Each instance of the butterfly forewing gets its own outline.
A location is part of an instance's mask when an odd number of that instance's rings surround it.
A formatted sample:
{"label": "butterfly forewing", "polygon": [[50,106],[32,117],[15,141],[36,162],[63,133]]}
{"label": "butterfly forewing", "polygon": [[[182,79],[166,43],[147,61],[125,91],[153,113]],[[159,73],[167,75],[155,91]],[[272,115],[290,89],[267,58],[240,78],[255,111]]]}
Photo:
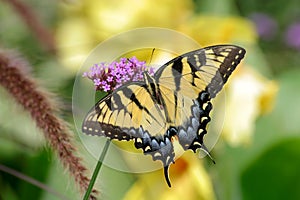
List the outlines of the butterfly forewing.
{"label": "butterfly forewing", "polygon": [[[152,96],[142,84],[138,84],[128,84],[123,86],[97,103],[93,109],[89,112],[84,121],[82,131],[88,134],[106,136],[112,139],[129,139],[138,137],[142,137],[138,134],[140,127],[150,135],[154,136],[159,135],[164,135],[168,127],[166,121],[165,108],[153,101]],[[119,134],[123,135],[120,137],[117,135]],[[127,134],[127,138],[123,136]],[[175,107],[173,103],[173,108]]]}
{"label": "butterfly forewing", "polygon": [[[215,97],[218,92],[222,89],[228,78],[244,56],[245,50],[240,47],[232,45],[217,45],[190,52],[175,58],[164,65],[155,73],[155,78],[160,84],[167,85],[174,90],[179,91],[191,98],[196,98],[201,91],[207,90],[209,93],[211,98]],[[187,88],[191,88],[195,92],[187,91]]]}

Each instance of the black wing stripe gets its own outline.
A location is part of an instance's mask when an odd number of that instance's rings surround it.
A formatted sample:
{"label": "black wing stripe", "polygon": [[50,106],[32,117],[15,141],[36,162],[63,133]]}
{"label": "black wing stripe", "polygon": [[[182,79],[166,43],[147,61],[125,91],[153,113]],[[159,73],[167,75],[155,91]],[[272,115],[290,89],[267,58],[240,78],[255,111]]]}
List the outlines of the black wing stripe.
{"label": "black wing stripe", "polygon": [[[135,103],[136,107],[137,105],[140,110],[144,110],[148,113],[149,113],[148,109],[144,107],[136,97],[135,93],[130,89],[128,88],[124,88],[123,91],[123,93],[125,96],[126,97]],[[125,105],[123,105],[123,108],[125,108]]]}
{"label": "black wing stripe", "polygon": [[172,65],[172,70],[176,71],[177,72],[176,74],[181,74],[183,69],[182,61],[182,57],[180,56],[181,57],[177,57],[174,61]]}
{"label": "black wing stripe", "polygon": [[187,57],[187,62],[189,65],[191,69],[191,72],[195,72],[199,70],[199,67],[205,65],[206,63],[206,57],[204,53],[199,53],[199,54],[188,56]]}
{"label": "black wing stripe", "polygon": [[[206,58],[205,51],[201,51],[199,52],[201,53],[197,54],[199,62],[200,62],[201,66],[206,65]],[[196,64],[195,66],[197,66]]]}
{"label": "black wing stripe", "polygon": [[[111,102],[111,98],[107,98],[104,100],[108,108],[111,110],[111,106],[112,106]],[[110,97],[112,96],[110,95],[109,95]]]}
{"label": "black wing stripe", "polygon": [[175,60],[175,61],[172,66],[172,73],[174,77],[174,82],[176,87],[176,91],[179,91],[180,89],[180,84],[181,76],[177,76],[182,74],[183,66],[182,60],[180,56],[180,59]]}
{"label": "black wing stripe", "polygon": [[161,104],[164,109],[165,116],[166,120],[167,123],[171,123],[170,113],[169,113],[167,109],[164,108],[168,108],[167,107],[166,103],[165,98],[163,98],[160,87],[159,88],[159,84],[157,84],[157,90],[159,98],[161,102]]}
{"label": "black wing stripe", "polygon": [[178,96],[174,90],[174,94],[173,92],[175,102],[174,104],[175,116],[175,120],[177,118],[177,114],[178,104]]}

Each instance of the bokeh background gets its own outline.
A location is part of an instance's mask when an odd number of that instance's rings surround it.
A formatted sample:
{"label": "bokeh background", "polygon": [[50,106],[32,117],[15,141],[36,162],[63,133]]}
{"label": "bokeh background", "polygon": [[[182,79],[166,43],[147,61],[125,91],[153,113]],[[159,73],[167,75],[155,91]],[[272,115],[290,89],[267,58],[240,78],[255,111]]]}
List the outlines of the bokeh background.
{"label": "bokeh background", "polygon": [[[73,129],[80,155],[92,174],[96,161],[81,144],[73,123],[71,103],[73,83],[78,69],[93,49],[102,41],[116,34],[136,28],[151,27],[169,28],[187,35],[194,39],[202,46],[226,43],[238,44],[247,50],[246,58],[230,79],[226,87],[226,102],[216,101],[214,117],[218,119],[217,107],[224,103],[226,107],[225,119],[221,136],[211,153],[218,164],[213,165],[208,158],[200,159],[191,152],[187,152],[171,166],[170,172],[173,188],[168,188],[164,181],[162,170],[143,174],[136,174],[120,172],[105,166],[102,169],[98,178],[97,187],[101,192],[100,198],[112,200],[123,199],[131,200],[136,199],[190,199],[218,200],[287,199],[300,199],[300,91],[300,13],[298,0],[247,1],[243,0],[144,0],[140,1],[134,0],[119,1],[111,0],[92,0],[38,1],[34,0],[22,1],[4,1],[0,2],[0,48],[11,49],[19,52],[33,65],[32,76],[38,78],[41,86],[54,93],[64,104],[63,116]],[[28,114],[13,101],[9,93],[0,86],[0,162],[1,166],[0,177],[0,199],[16,200],[21,199],[61,199],[57,193],[70,199],[80,199],[81,195],[76,188],[73,180],[62,166],[54,154]],[[20,2],[35,14],[39,23],[46,27],[47,33],[37,33],[27,20],[19,14],[23,11],[16,9],[11,2]],[[56,193],[32,185],[28,178],[40,181]],[[10,173],[3,171],[3,166],[16,170]],[[19,178],[18,173],[23,173],[27,178]]]}

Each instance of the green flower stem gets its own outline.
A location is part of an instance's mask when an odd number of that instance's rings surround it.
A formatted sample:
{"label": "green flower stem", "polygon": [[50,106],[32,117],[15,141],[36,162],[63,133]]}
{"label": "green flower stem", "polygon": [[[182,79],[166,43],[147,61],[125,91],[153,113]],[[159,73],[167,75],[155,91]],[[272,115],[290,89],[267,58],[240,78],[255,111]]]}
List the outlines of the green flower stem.
{"label": "green flower stem", "polygon": [[88,200],[91,193],[97,177],[102,165],[103,161],[108,150],[110,144],[110,140],[108,139],[107,139],[103,150],[98,161],[94,171],[91,179],[87,190],[83,199],[84,200]]}

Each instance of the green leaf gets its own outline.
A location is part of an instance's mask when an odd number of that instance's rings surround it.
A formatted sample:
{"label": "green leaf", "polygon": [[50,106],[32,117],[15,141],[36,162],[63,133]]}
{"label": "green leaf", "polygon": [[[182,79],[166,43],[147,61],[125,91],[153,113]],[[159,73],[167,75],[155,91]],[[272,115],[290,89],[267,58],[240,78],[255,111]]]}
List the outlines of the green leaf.
{"label": "green leaf", "polygon": [[270,199],[274,200],[278,199],[300,199],[300,190],[297,188],[300,188],[300,175],[299,171],[300,167],[300,159],[299,161],[300,153],[299,149],[300,145],[300,138],[293,138],[281,142],[277,144],[270,148],[251,164],[248,167],[241,175],[242,199],[248,200]]}

